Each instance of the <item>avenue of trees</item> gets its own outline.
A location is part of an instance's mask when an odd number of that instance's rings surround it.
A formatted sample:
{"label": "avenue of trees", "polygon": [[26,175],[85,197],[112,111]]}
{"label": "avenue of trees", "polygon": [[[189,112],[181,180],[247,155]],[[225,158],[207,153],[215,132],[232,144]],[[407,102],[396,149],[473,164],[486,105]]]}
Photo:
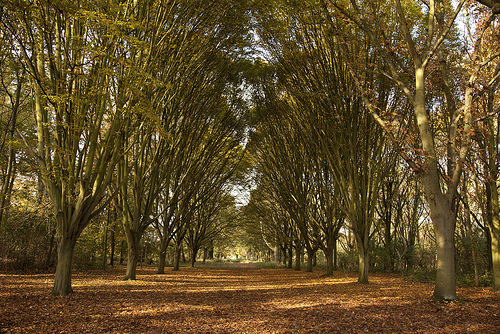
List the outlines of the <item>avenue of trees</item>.
{"label": "avenue of trees", "polygon": [[[500,289],[500,253],[499,152],[500,2],[493,0],[473,2],[428,1],[244,0],[107,0],[5,0],[0,13],[0,261],[13,266],[55,268],[54,295],[71,294],[71,272],[74,264],[100,265],[126,264],[124,279],[135,279],[138,264],[155,262],[160,275],[170,263],[176,271],[187,254],[193,267],[198,258],[222,257],[245,251],[249,257],[267,258],[299,271],[304,260],[309,271],[324,257],[328,276],[340,267],[359,270],[359,283],[369,283],[369,270],[404,271],[420,268],[436,271],[434,299],[456,300],[456,272],[473,272],[476,285],[483,274],[492,272],[494,289]],[[238,204],[238,186],[250,190],[248,203]]]}

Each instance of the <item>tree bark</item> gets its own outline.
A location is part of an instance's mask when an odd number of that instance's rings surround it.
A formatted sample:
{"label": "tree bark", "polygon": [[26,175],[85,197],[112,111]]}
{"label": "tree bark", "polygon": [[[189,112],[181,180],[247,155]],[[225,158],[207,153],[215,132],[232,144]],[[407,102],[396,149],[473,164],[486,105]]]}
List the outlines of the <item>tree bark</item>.
{"label": "tree bark", "polygon": [[124,279],[125,280],[136,280],[136,274],[137,264],[139,257],[139,253],[140,237],[138,237],[136,233],[131,233],[130,231],[126,231],[128,248],[127,261],[126,273]]}
{"label": "tree bark", "polygon": [[106,226],[104,228],[103,235],[102,254],[103,252],[102,265],[102,269],[104,270],[106,269],[107,261],[107,256],[108,230],[108,225],[107,227],[108,222],[106,222]]}
{"label": "tree bark", "polygon": [[52,265],[52,255],[54,247],[55,241],[56,232],[55,227],[51,232],[50,242],[49,245],[49,249],[47,255],[45,266],[48,268]]}
{"label": "tree bark", "polygon": [[77,237],[59,237],[58,244],[58,259],[55,276],[55,280],[51,294],[56,296],[63,295],[67,295],[73,292],[71,285],[71,277],[72,263]]}
{"label": "tree bark", "polygon": [[180,261],[182,248],[181,245],[176,245],[174,252],[173,270],[174,271],[178,271],[180,266]]}
{"label": "tree bark", "polygon": [[166,252],[169,244],[162,239],[161,242],[160,246],[159,259],[158,265],[157,274],[163,274],[165,273],[166,257]]}
{"label": "tree bark", "polygon": [[436,301],[448,300],[456,300],[455,263],[454,230],[455,232],[455,213],[451,210],[451,206],[444,198],[439,201],[435,201],[435,205],[431,205],[431,218],[434,226],[436,237],[436,249],[437,265],[436,284],[433,296]]}
{"label": "tree bark", "polygon": [[328,240],[325,255],[327,264],[326,275],[327,276],[333,276],[334,268],[335,264],[334,263],[334,244],[335,243],[330,240]]}
{"label": "tree bark", "polygon": [[307,262],[307,272],[312,272],[313,270],[313,266],[315,254],[315,250],[308,246],[306,250],[307,252],[308,257]]}
{"label": "tree bark", "polygon": [[493,289],[496,291],[500,291],[500,237],[498,233],[491,233],[491,238],[492,260],[493,274],[494,278],[493,285]]}
{"label": "tree bark", "polygon": [[338,265],[338,258],[337,237],[334,241],[333,246],[333,270],[336,271],[337,271]]}
{"label": "tree bark", "polygon": [[190,264],[193,268],[195,267],[196,259],[199,249],[198,247],[193,247],[193,248],[191,252]]}
{"label": "tree bark", "polygon": [[288,246],[288,254],[287,258],[288,260],[287,267],[288,269],[292,269],[293,267],[293,249],[291,241]]}
{"label": "tree bark", "polygon": [[110,233],[111,234],[110,237],[111,238],[110,245],[110,266],[114,266],[115,245],[115,228],[114,223]]}
{"label": "tree bark", "polygon": [[300,243],[296,243],[295,248],[295,270],[299,271],[301,268],[301,248]]}
{"label": "tree bark", "polygon": [[369,248],[368,241],[363,239],[356,235],[357,246],[358,252],[358,263],[359,267],[358,269],[359,273],[358,278],[358,283],[367,284],[369,283],[368,277],[369,275]]}

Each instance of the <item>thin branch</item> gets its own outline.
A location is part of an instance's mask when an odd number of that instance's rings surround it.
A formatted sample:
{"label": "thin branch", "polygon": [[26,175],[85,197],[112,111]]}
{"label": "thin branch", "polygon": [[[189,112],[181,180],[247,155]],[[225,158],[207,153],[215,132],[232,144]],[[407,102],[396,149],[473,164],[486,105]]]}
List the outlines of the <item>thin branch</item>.
{"label": "thin branch", "polygon": [[425,67],[432,58],[442,44],[453,27],[456,19],[458,15],[466,1],[467,0],[461,0],[454,13],[453,16],[445,30],[442,33],[432,48],[422,62],[422,67]]}

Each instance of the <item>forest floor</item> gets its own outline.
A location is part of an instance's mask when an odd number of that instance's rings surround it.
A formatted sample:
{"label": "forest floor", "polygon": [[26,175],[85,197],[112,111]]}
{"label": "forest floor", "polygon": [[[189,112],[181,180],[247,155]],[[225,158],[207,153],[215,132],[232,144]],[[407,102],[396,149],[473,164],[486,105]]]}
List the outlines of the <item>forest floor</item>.
{"label": "forest floor", "polygon": [[57,297],[49,295],[53,280],[53,274],[16,275],[9,273],[0,273],[0,333],[470,333],[500,333],[500,292],[493,292],[491,288],[458,287],[457,292],[459,301],[451,303],[437,303],[432,300],[433,285],[411,282],[396,275],[371,274],[369,285],[357,284],[357,273],[336,272],[333,277],[323,277],[323,271],[312,272],[257,268],[251,265],[234,265],[234,268],[182,268],[177,273],[168,269],[165,275],[156,275],[154,268],[138,269],[137,281],[123,281],[124,268],[96,271],[73,272],[73,295]]}

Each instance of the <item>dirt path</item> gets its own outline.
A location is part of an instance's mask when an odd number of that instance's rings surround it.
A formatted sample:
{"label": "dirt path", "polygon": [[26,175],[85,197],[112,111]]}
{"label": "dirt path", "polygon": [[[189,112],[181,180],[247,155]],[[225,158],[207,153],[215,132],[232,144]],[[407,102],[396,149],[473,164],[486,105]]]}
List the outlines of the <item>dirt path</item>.
{"label": "dirt path", "polygon": [[254,269],[258,267],[252,262],[248,262],[244,263],[238,262],[240,263],[233,263],[231,264],[234,268],[239,269]]}
{"label": "dirt path", "polygon": [[437,304],[431,300],[432,286],[427,284],[411,283],[393,275],[372,274],[370,285],[358,285],[356,273],[337,272],[332,278],[321,277],[323,271],[310,273],[281,269],[257,269],[243,264],[234,268],[183,268],[178,272],[169,271],[164,275],[154,275],[154,269],[138,270],[138,281],[122,281],[124,270],[94,271],[75,274],[73,280],[74,294],[66,297],[54,297],[49,295],[54,275],[0,275],[0,333],[7,333],[383,333],[500,333],[500,294],[488,288],[458,288],[459,303]]}

